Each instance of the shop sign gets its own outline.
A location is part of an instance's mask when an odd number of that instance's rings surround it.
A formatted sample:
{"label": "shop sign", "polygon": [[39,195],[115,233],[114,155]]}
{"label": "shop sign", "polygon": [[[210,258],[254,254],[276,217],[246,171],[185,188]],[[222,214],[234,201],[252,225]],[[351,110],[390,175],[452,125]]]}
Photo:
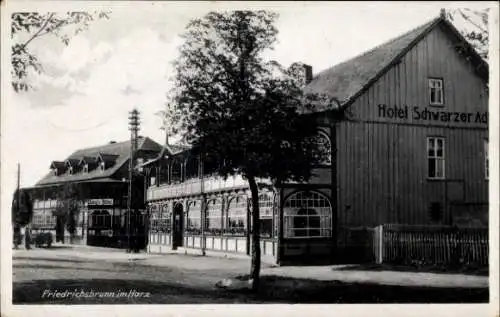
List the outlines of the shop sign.
{"label": "shop sign", "polygon": [[416,106],[412,107],[406,106],[395,106],[391,107],[384,104],[378,104],[378,115],[380,118],[399,119],[411,119],[415,121],[425,121],[461,123],[464,124],[471,123],[488,124],[488,112],[482,112],[478,111],[474,112],[456,112],[426,107],[420,107]]}
{"label": "shop sign", "polygon": [[89,205],[96,206],[112,206],[114,202],[113,199],[109,199],[109,198],[107,199],[90,199],[86,201],[86,205],[89,206]]}

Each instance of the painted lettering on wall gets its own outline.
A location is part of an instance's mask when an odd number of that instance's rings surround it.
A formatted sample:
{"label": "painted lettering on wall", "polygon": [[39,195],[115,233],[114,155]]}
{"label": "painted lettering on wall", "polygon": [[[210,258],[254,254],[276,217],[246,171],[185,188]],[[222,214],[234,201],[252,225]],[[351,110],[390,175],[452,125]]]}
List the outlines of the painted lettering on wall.
{"label": "painted lettering on wall", "polygon": [[105,205],[108,206],[113,205],[113,199],[109,198],[107,199],[90,199],[86,201],[87,206],[88,205],[103,206]]}
{"label": "painted lettering on wall", "polygon": [[382,118],[403,119],[412,119],[416,121],[433,121],[451,123],[471,123],[488,124],[488,112],[455,112],[426,107],[420,107],[416,106],[412,107],[406,106],[395,106],[391,107],[384,104],[378,104],[378,116]]}

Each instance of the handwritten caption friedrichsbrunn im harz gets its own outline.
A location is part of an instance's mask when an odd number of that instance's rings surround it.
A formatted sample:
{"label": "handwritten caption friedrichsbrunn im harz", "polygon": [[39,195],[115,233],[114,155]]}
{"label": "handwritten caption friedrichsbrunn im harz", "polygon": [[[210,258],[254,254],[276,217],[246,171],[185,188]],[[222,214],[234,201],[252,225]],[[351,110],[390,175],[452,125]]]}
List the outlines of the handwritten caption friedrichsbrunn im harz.
{"label": "handwritten caption friedrichsbrunn im harz", "polygon": [[151,292],[140,292],[134,289],[126,291],[125,290],[111,291],[97,291],[92,289],[90,290],[79,289],[67,290],[47,289],[42,292],[41,297],[45,299],[82,298],[146,298],[151,297]]}
{"label": "handwritten caption friedrichsbrunn im harz", "polygon": [[410,119],[417,121],[428,121],[452,123],[467,123],[488,124],[488,112],[481,112],[479,111],[471,112],[449,111],[427,107],[420,107],[416,106],[410,107],[406,105],[402,106],[390,106],[383,104],[379,104],[377,109],[379,118],[400,119]]}

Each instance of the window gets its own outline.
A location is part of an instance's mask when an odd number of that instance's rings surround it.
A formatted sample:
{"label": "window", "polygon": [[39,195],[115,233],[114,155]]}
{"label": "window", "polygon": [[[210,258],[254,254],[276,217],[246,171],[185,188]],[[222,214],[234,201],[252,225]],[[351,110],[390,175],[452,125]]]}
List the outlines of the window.
{"label": "window", "polygon": [[428,179],[445,179],[445,143],[444,138],[436,137],[430,137],[427,140]]}
{"label": "window", "polygon": [[222,203],[221,199],[215,199],[208,201],[207,205],[206,214],[206,220],[205,229],[208,234],[220,234],[222,230]]}
{"label": "window", "polygon": [[190,234],[197,235],[201,234],[201,204],[202,204],[201,200],[196,200],[194,201],[190,201],[188,205],[187,222],[186,228],[185,230],[187,234]]}
{"label": "window", "polygon": [[88,164],[85,164],[83,168],[83,173],[88,173],[89,168]]}
{"label": "window", "polygon": [[171,233],[171,214],[168,204],[162,205],[151,205],[151,209],[150,228],[151,232],[162,233]]}
{"label": "window", "polygon": [[105,168],[105,162],[101,162],[100,165],[100,167],[101,171],[105,171],[106,166]]}
{"label": "window", "polygon": [[233,235],[245,235],[247,227],[247,200],[245,196],[236,196],[229,201],[228,215],[226,232]]}
{"label": "window", "polygon": [[443,80],[441,79],[430,78],[428,82],[429,82],[429,91],[430,105],[439,105],[439,106],[444,104],[443,84]]}
{"label": "window", "polygon": [[[266,193],[259,195],[259,204],[260,236],[263,238],[272,238],[273,234],[273,216],[277,217],[278,214],[273,215],[274,206],[274,202],[272,194]],[[250,213],[252,213],[252,204],[251,199],[248,203],[248,208],[250,209]],[[276,218],[274,221],[274,225],[278,224],[277,223],[278,219]],[[275,231],[275,235],[277,235],[277,231]]]}
{"label": "window", "polygon": [[166,233],[170,233],[172,228],[171,220],[172,216],[171,211],[168,204],[165,204],[160,206],[160,217],[158,223],[158,232]]}
{"label": "window", "polygon": [[106,210],[94,210],[92,214],[89,225],[89,227],[93,227],[110,228],[111,226],[111,217],[110,213]]}
{"label": "window", "polygon": [[319,164],[324,165],[330,165],[331,163],[331,142],[329,138],[326,133],[320,131],[314,140],[316,144],[317,148],[316,158]]}
{"label": "window", "polygon": [[488,144],[489,144],[488,140],[485,140],[484,143],[484,156],[485,160],[484,164],[485,164],[484,168],[485,172],[485,179],[488,180],[489,178],[489,151]]}
{"label": "window", "polygon": [[331,221],[332,209],[329,200],[324,196],[317,192],[297,192],[289,197],[285,202],[284,207],[284,234],[285,238],[323,237],[331,237],[332,225]]}
{"label": "window", "polygon": [[157,184],[157,168],[155,167],[153,167],[149,169],[149,186],[156,186]]}
{"label": "window", "polygon": [[68,170],[68,171],[71,176],[73,173],[73,167],[70,166]]}
{"label": "window", "polygon": [[271,194],[263,194],[259,196],[260,225],[260,236],[266,238],[272,237],[273,233],[273,200]]}
{"label": "window", "polygon": [[172,163],[171,178],[171,182],[174,183],[178,183],[182,182],[182,163],[180,162],[174,162]]}

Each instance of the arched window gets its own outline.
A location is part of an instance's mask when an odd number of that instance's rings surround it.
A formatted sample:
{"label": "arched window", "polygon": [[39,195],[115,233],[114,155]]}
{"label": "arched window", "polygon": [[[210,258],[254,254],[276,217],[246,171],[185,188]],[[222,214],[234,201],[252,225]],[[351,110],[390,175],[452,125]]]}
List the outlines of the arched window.
{"label": "arched window", "polygon": [[207,202],[206,216],[205,229],[208,234],[212,234],[216,235],[221,234],[222,230],[222,199],[212,199]]}
{"label": "arched window", "polygon": [[260,223],[260,236],[263,237],[268,237],[268,238],[272,237],[273,231],[273,199],[271,194],[263,194],[259,196],[259,201]]}
{"label": "arched window", "polygon": [[171,182],[174,183],[180,183],[182,180],[182,163],[179,161],[174,161],[171,166],[172,169],[171,174]]}
{"label": "arched window", "polygon": [[150,230],[153,234],[154,233],[158,232],[158,228],[159,224],[158,225],[159,215],[159,210],[158,205],[154,204],[153,203],[150,207]]}
{"label": "arched window", "polygon": [[307,192],[302,191],[293,194],[285,201],[284,208],[284,234],[285,238],[316,237],[331,237],[332,222],[332,209],[329,200],[323,195],[315,191]]}
{"label": "arched window", "polygon": [[166,233],[170,233],[171,231],[171,209],[169,208],[169,204],[165,203],[166,204],[161,205],[160,210],[161,210],[159,222],[160,224],[159,232]]}
{"label": "arched window", "polygon": [[227,222],[226,233],[233,235],[245,235],[247,227],[247,197],[239,195],[241,196],[232,197],[229,201],[228,215]]}
{"label": "arched window", "polygon": [[187,220],[186,228],[185,230],[187,234],[197,235],[201,234],[201,204],[202,204],[201,200],[193,200],[188,203]]}
{"label": "arched window", "polygon": [[331,163],[332,148],[330,139],[326,133],[320,130],[314,139],[314,141],[316,145],[318,153],[317,153],[316,157],[318,164],[325,165],[330,165]]}

